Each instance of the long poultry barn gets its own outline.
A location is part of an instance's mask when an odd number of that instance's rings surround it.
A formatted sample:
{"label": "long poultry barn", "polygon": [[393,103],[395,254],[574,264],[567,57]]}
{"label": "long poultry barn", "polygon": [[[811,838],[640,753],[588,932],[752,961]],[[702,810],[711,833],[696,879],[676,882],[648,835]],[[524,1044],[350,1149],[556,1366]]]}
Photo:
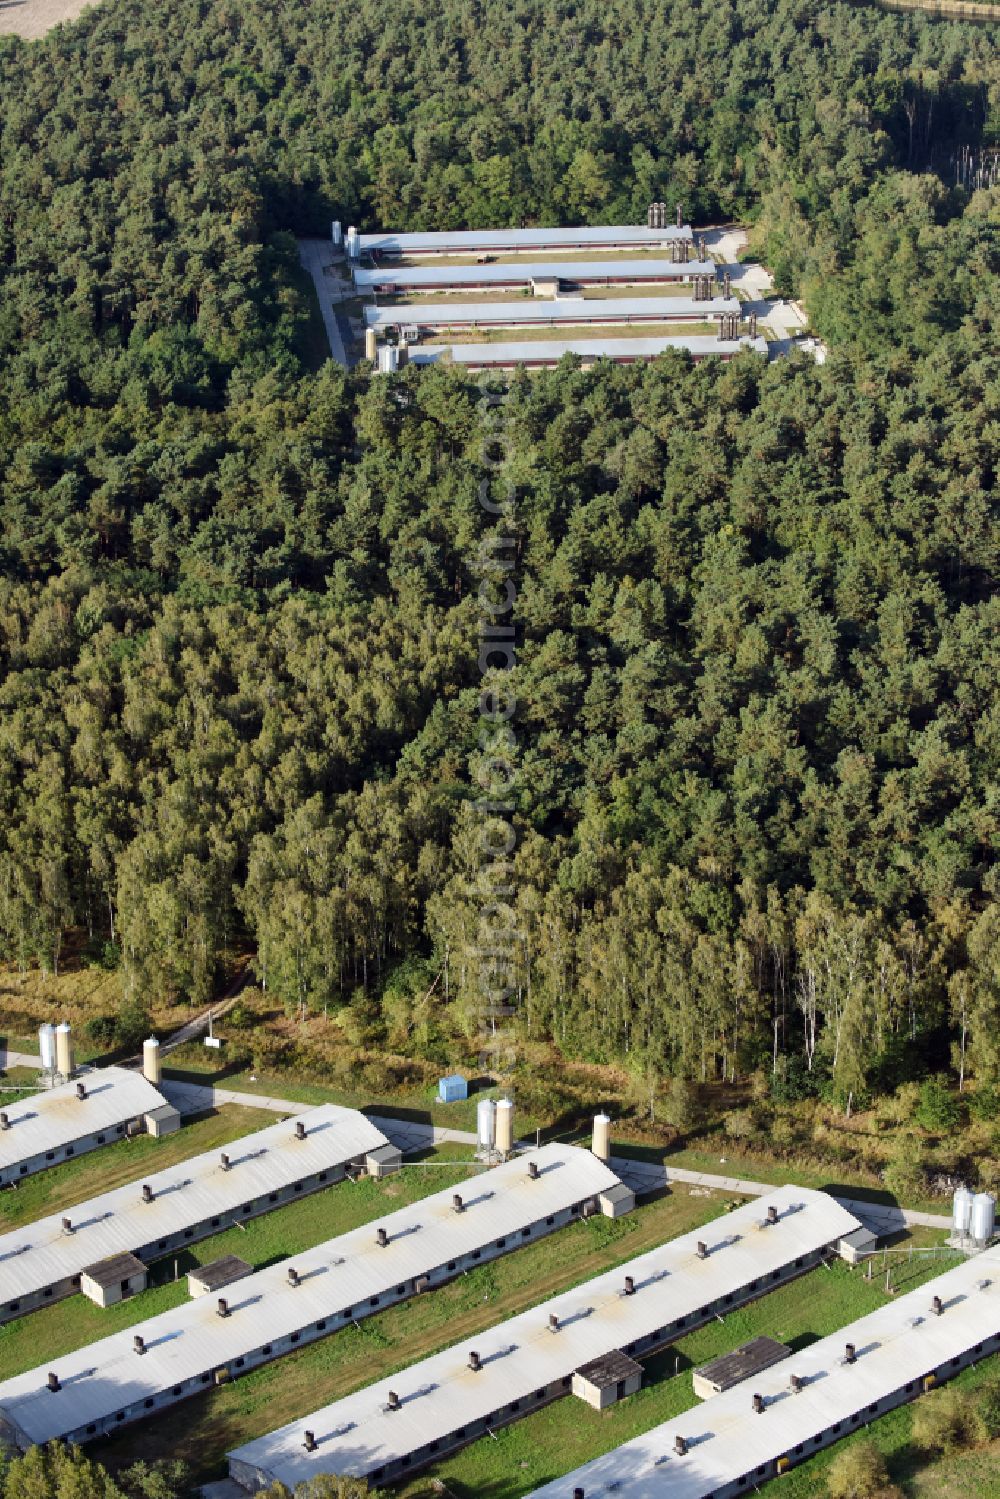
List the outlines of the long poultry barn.
{"label": "long poultry barn", "polygon": [[768,347],[765,339],[759,335],[724,339],[712,336],[668,336],[657,338],[590,339],[582,338],[550,341],[486,342],[415,347],[408,351],[409,362],[419,365],[448,362],[473,370],[553,367],[567,354],[578,356],[586,366],[602,358],[617,363],[648,361],[672,349],[686,353],[696,362],[708,358],[731,359],[745,350],[767,356]]}
{"label": "long poultry barn", "polygon": [[571,1391],[577,1375],[596,1380],[595,1361],[626,1382],[635,1360],[817,1265],[858,1223],[855,1217],[824,1193],[790,1187],[779,1189],[694,1232],[679,1237],[529,1311],[229,1453],[230,1476],[254,1491],[278,1480],[290,1488],[323,1472],[369,1479],[374,1484],[393,1481]]}
{"label": "long poultry barn", "polygon": [[539,327],[554,326],[586,327],[716,320],[725,314],[740,317],[742,304],[735,298],[698,299],[674,296],[667,298],[596,298],[568,297],[541,301],[521,299],[510,302],[461,302],[429,304],[419,302],[384,306],[365,306],[364,313],[366,326],[380,334],[409,327],[420,330],[453,328],[484,329],[528,326]]}
{"label": "long poultry barn", "polygon": [[117,1066],[83,1071],[76,1080],[45,1090],[0,1109],[0,1187],[15,1183],[28,1176],[115,1141],[144,1128],[144,1118],[166,1107],[166,1099],[140,1073]]}
{"label": "long poultry barn", "polygon": [[691,242],[694,236],[690,225],[671,225],[657,228],[635,225],[500,229],[392,232],[358,234],[356,242],[359,254],[392,257],[423,257],[488,253],[531,253],[662,248],[676,243]]}
{"label": "long poultry barn", "polygon": [[650,257],[643,259],[600,260],[569,262],[552,261],[481,264],[472,265],[352,267],[355,289],[360,293],[432,292],[480,288],[487,290],[530,287],[533,282],[548,284],[556,282],[582,286],[652,284],[688,281],[696,277],[716,278],[717,268],[713,261],[674,262]]}
{"label": "long poultry barn", "polygon": [[[73,1293],[104,1277],[87,1276],[89,1271],[126,1253],[145,1263],[343,1178],[349,1167],[364,1171],[368,1154],[389,1145],[385,1135],[360,1112],[328,1104],[234,1142],[224,1150],[206,1153],[0,1236],[0,1324]],[[123,1294],[144,1288],[145,1278],[139,1265]]]}
{"label": "long poultry barn", "polygon": [[0,1433],[22,1449],[56,1439],[81,1443],[271,1360],[535,1240],[588,1213],[602,1210],[617,1214],[623,1186],[616,1175],[590,1152],[570,1146],[548,1145],[476,1176],[462,1193],[441,1191],[380,1220],[238,1280],[228,1297],[204,1296],[0,1384]]}
{"label": "long poultry barn", "polygon": [[839,1331],[799,1351],[749,1380],[534,1491],[535,1499],[699,1499],[726,1499],[755,1492],[761,1484],[951,1377],[979,1359],[1000,1350],[1000,1248],[971,1259]]}

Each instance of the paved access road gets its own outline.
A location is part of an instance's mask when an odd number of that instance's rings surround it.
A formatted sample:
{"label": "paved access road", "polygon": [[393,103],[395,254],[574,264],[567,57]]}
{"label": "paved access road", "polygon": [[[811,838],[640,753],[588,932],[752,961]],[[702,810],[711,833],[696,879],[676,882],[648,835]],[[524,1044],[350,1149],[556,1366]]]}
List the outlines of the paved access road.
{"label": "paved access road", "polygon": [[332,356],[335,361],[347,368],[349,363],[337,315],[336,306],[348,289],[347,283],[328,273],[334,259],[332,242],[320,239],[301,239],[299,243],[300,258],[303,266],[312,276]]}

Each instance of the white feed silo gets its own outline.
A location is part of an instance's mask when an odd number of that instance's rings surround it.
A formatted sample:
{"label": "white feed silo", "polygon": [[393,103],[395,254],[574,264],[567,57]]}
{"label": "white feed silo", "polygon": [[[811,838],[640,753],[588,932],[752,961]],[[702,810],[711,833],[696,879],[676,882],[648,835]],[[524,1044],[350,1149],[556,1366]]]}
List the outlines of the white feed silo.
{"label": "white feed silo", "polygon": [[514,1106],[512,1101],[506,1097],[497,1102],[495,1116],[495,1142],[497,1153],[505,1159],[513,1154],[514,1146]]}
{"label": "white feed silo", "polygon": [[39,1052],[42,1069],[48,1072],[54,1071],[56,1061],[54,1028],[51,1023],[45,1023],[39,1027],[38,1034]]}
{"label": "white feed silo", "polygon": [[143,1075],[147,1081],[158,1087],[162,1079],[162,1072],[159,1040],[155,1037],[150,1037],[143,1043]]}
{"label": "white feed silo", "polygon": [[348,258],[353,259],[357,259],[360,254],[360,238],[359,233],[356,227],[352,226],[348,228],[346,238],[346,250]]}
{"label": "white feed silo", "polygon": [[337,247],[341,246],[343,238],[341,221],[333,220],[331,226],[331,238],[333,245]]}
{"label": "white feed silo", "polygon": [[71,1077],[74,1071],[72,1038],[70,1025],[66,1022],[62,1022],[55,1029],[55,1052],[56,1070],[62,1075],[67,1078]]}
{"label": "white feed silo", "polygon": [[973,1198],[971,1220],[971,1237],[976,1243],[984,1246],[989,1244],[993,1237],[995,1229],[995,1201],[991,1195],[984,1192],[977,1195]]}
{"label": "white feed silo", "polygon": [[492,1099],[481,1099],[477,1107],[477,1152],[482,1153],[492,1153],[495,1148],[496,1130],[496,1105]]}
{"label": "white feed silo", "polygon": [[974,1198],[972,1192],[962,1185],[955,1192],[953,1197],[952,1228],[953,1237],[962,1238],[969,1236]]}
{"label": "white feed silo", "polygon": [[592,1153],[600,1160],[607,1162],[610,1157],[610,1117],[604,1113],[600,1113],[593,1118]]}

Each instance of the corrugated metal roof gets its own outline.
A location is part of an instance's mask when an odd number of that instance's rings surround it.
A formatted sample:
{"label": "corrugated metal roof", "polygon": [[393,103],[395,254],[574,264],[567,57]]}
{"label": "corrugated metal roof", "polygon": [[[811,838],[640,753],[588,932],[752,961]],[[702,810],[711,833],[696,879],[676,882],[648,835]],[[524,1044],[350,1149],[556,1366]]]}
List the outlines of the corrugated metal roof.
{"label": "corrugated metal roof", "polygon": [[471,286],[494,284],[522,285],[532,280],[550,281],[554,278],[581,284],[610,280],[614,282],[667,281],[689,278],[698,275],[716,276],[717,267],[714,261],[691,261],[685,264],[651,258],[618,260],[517,262],[513,263],[456,266],[382,267],[372,269],[356,266],[351,268],[357,290],[373,290],[388,283],[412,289]]}
{"label": "corrugated metal roof", "polygon": [[501,303],[473,302],[427,305],[421,302],[383,306],[365,306],[365,324],[379,332],[399,326],[442,327],[459,325],[495,327],[555,323],[584,325],[595,322],[620,323],[639,320],[654,320],[666,323],[682,318],[710,319],[729,313],[739,315],[742,305],[737,298],[718,297],[710,301],[671,296],[665,297],[606,299],[575,297],[561,297],[555,300],[520,299]]}
{"label": "corrugated metal roof", "polygon": [[[7,1303],[76,1274],[95,1261],[118,1252],[133,1251],[318,1172],[337,1167],[387,1143],[385,1135],[360,1112],[326,1104],[296,1118],[306,1128],[305,1140],[296,1139],[295,1120],[277,1123],[226,1146],[231,1168],[223,1170],[220,1149],[207,1152],[6,1234],[0,1237],[0,1302]],[[153,1201],[142,1201],[141,1184],[152,1187]],[[72,1232],[62,1230],[63,1217],[71,1220]]]}
{"label": "corrugated metal roof", "polygon": [[560,228],[506,228],[485,230],[389,232],[361,234],[358,239],[362,253],[409,255],[441,253],[473,253],[480,250],[517,251],[570,248],[574,247],[653,246],[679,241],[690,241],[693,237],[691,225],[673,226],[656,229],[631,225],[627,226],[591,226]]}
{"label": "corrugated metal roof", "polygon": [[[464,1212],[454,1212],[450,1188],[380,1219],[389,1236],[387,1248],[378,1246],[374,1222],[240,1280],[226,1319],[217,1316],[214,1299],[203,1297],[0,1384],[0,1416],[7,1415],[30,1442],[41,1443],[113,1416],[115,1412],[258,1348],[264,1340],[273,1342],[414,1279],[502,1236],[508,1236],[603,1190],[618,1178],[590,1152],[569,1146],[549,1145],[477,1176],[464,1192]],[[46,1389],[47,1368],[55,1368],[63,1385],[56,1394]],[[147,1352],[139,1358],[132,1347],[135,1332],[143,1336]],[[290,1265],[298,1271],[300,1285],[291,1287],[286,1276]],[[528,1160],[538,1163],[538,1179],[528,1177]]]}
{"label": "corrugated metal roof", "polygon": [[[229,1459],[256,1468],[291,1487],[323,1471],[360,1476],[398,1460],[561,1379],[597,1357],[628,1346],[681,1317],[689,1317],[724,1294],[734,1293],[832,1242],[858,1225],[855,1218],[824,1193],[786,1186],[699,1229],[688,1233],[510,1320],[229,1453]],[[769,1205],[778,1209],[779,1222],[759,1228]],[[478,1352],[483,1366],[475,1373],[467,1366],[470,1348]],[[317,1450],[306,1452],[303,1433],[308,1429],[315,1434]],[[399,1393],[401,1409],[388,1410],[388,1390]],[[633,1275],[635,1293],[623,1295],[624,1275]],[[709,1247],[707,1259],[697,1256],[699,1239]],[[549,1314],[558,1317],[558,1331],[550,1331]]]}
{"label": "corrugated metal roof", "polygon": [[[117,1067],[81,1071],[75,1080],[48,1090],[39,1090],[35,1095],[5,1108],[11,1128],[0,1131],[0,1179],[8,1179],[9,1168],[51,1150],[57,1150],[85,1137],[115,1126],[163,1106],[166,1100],[139,1072]],[[87,1095],[81,1100],[77,1095],[78,1082],[84,1086]]]}
{"label": "corrugated metal roof", "polygon": [[712,336],[680,336],[653,338],[576,338],[572,339],[415,346],[409,350],[409,362],[420,365],[438,362],[447,354],[455,365],[473,368],[508,367],[519,365],[555,364],[567,353],[586,359],[605,358],[619,362],[653,358],[669,349],[680,349],[697,358],[735,354],[744,348],[763,354],[767,352],[767,342],[762,336],[725,340]]}
{"label": "corrugated metal roof", "polygon": [[[775,1461],[839,1422],[851,1429],[853,1414],[872,1415],[869,1407],[936,1370],[950,1371],[949,1362],[984,1344],[984,1351],[994,1351],[1000,1338],[1000,1248],[974,1258],[754,1377],[752,1390],[744,1385],[723,1393],[534,1492],[531,1499],[572,1499],[574,1488],[581,1488],[589,1499],[614,1493],[617,1499],[702,1499],[747,1475],[755,1483],[761,1466],[773,1477]],[[673,1450],[677,1434],[688,1442],[688,1453],[679,1457]],[[762,1415],[753,1411],[752,1393],[760,1393],[766,1401]],[[856,1363],[845,1363],[845,1344],[855,1344]],[[802,1381],[802,1391],[793,1395],[788,1384],[793,1373]],[[934,1294],[945,1304],[941,1317],[930,1311]]]}

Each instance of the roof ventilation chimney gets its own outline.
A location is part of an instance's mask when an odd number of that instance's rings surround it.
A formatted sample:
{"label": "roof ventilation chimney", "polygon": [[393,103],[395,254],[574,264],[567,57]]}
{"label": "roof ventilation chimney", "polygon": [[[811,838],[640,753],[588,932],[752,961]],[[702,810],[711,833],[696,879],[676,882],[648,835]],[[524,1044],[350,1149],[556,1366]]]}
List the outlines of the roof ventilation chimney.
{"label": "roof ventilation chimney", "polygon": [[778,1220],[778,1212],[776,1206],[770,1205],[767,1209],[767,1215],[766,1220],[769,1225],[777,1224]]}
{"label": "roof ventilation chimney", "polygon": [[62,1231],[70,1235],[73,1231],[72,1220],[67,1216],[62,1217]]}
{"label": "roof ventilation chimney", "polygon": [[573,1493],[573,1499],[585,1499],[585,1493],[584,1489],[580,1487],[575,1487]]}
{"label": "roof ventilation chimney", "polygon": [[677,1455],[682,1456],[687,1454],[687,1443],[685,1438],[680,1435],[676,1435],[674,1441],[674,1450]]}
{"label": "roof ventilation chimney", "polygon": [[935,1316],[941,1316],[944,1309],[942,1299],[936,1295],[932,1298],[931,1308]]}
{"label": "roof ventilation chimney", "polygon": [[154,1194],[152,1188],[148,1183],[144,1183],[141,1189],[143,1203],[152,1203]]}
{"label": "roof ventilation chimney", "polygon": [[755,1413],[760,1414],[764,1412],[765,1405],[763,1396],[756,1392],[752,1397],[753,1409]]}
{"label": "roof ventilation chimney", "polygon": [[217,1315],[223,1318],[229,1317],[230,1313],[229,1304],[227,1298],[221,1297],[217,1301]]}
{"label": "roof ventilation chimney", "polygon": [[383,1227],[378,1227],[376,1233],[377,1243],[379,1247],[387,1247],[388,1243],[388,1237],[387,1230]]}
{"label": "roof ventilation chimney", "polygon": [[224,1171],[228,1171],[230,1168],[230,1156],[224,1152],[221,1155],[221,1166]]}
{"label": "roof ventilation chimney", "polygon": [[134,1352],[139,1355],[143,1355],[146,1351],[146,1347],[144,1337],[139,1334],[135,1334],[133,1341]]}
{"label": "roof ventilation chimney", "polygon": [[626,1275],[624,1283],[624,1295],[629,1296],[633,1295],[635,1291],[635,1287],[634,1278],[630,1275]]}
{"label": "roof ventilation chimney", "polygon": [[306,1450],[310,1452],[315,1451],[317,1446],[314,1432],[308,1429],[304,1431],[304,1440],[303,1444]]}
{"label": "roof ventilation chimney", "polygon": [[50,1392],[58,1392],[61,1387],[57,1374],[51,1371],[47,1375],[47,1387]]}
{"label": "roof ventilation chimney", "polygon": [[481,1358],[477,1351],[473,1350],[469,1352],[468,1365],[469,1369],[475,1372],[479,1372],[481,1368]]}
{"label": "roof ventilation chimney", "polygon": [[76,1084],[76,1097],[80,1100],[86,1100],[87,1094],[85,1086],[81,1081]]}
{"label": "roof ventilation chimney", "polygon": [[550,1332],[556,1332],[559,1330],[560,1324],[558,1315],[554,1313],[550,1313],[548,1319],[548,1327]]}
{"label": "roof ventilation chimney", "polygon": [[856,1349],[854,1344],[850,1342],[845,1345],[845,1356],[844,1360],[845,1364],[853,1364],[856,1360]]}
{"label": "roof ventilation chimney", "polygon": [[801,1377],[792,1373],[789,1379],[789,1389],[794,1394],[800,1393],[803,1386]]}
{"label": "roof ventilation chimney", "polygon": [[696,1246],[697,1250],[697,1256],[703,1260],[708,1258],[708,1251],[706,1243],[703,1241],[698,1241]]}
{"label": "roof ventilation chimney", "polygon": [[305,1124],[300,1120],[296,1120],[295,1125],[295,1137],[299,1140],[304,1140],[306,1137],[306,1131]]}
{"label": "roof ventilation chimney", "polygon": [[293,1267],[289,1267],[287,1274],[288,1284],[292,1287],[298,1287],[300,1283],[300,1277],[298,1271]]}
{"label": "roof ventilation chimney", "polygon": [[2,1111],[0,1114],[0,1129],[7,1131],[10,1127],[10,1122],[9,1117],[6,1111]]}
{"label": "roof ventilation chimney", "polygon": [[401,1403],[398,1394],[391,1389],[388,1393],[388,1409],[394,1411],[400,1409]]}
{"label": "roof ventilation chimney", "polygon": [[454,1193],[452,1199],[452,1204],[453,1210],[457,1213],[461,1213],[464,1207],[463,1198],[459,1193]]}
{"label": "roof ventilation chimney", "polygon": [[528,1163],[528,1171],[529,1179],[533,1180],[537,1180],[539,1176],[539,1169],[536,1161],[533,1160]]}

